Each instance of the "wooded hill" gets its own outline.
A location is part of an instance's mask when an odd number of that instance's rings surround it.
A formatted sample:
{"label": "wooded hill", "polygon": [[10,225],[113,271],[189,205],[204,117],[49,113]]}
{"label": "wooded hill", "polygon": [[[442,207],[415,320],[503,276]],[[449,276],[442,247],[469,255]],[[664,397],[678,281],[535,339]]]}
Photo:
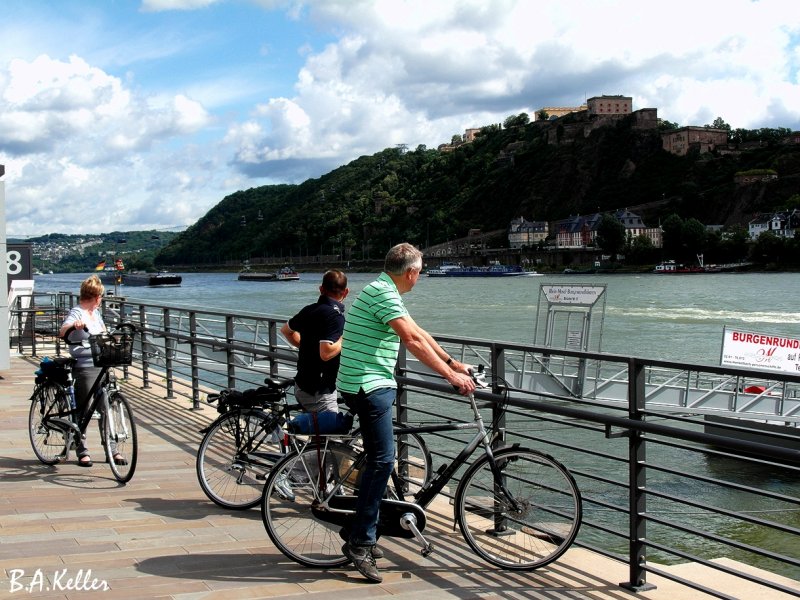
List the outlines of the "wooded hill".
{"label": "wooded hill", "polygon": [[[166,265],[197,265],[239,261],[258,256],[340,254],[347,258],[380,257],[393,242],[408,241],[422,248],[463,236],[472,228],[484,230],[505,229],[512,218],[522,216],[529,220],[551,220],[627,207],[643,216],[648,226],[655,226],[668,214],[697,219],[704,224],[745,225],[755,213],[780,209],[797,202],[800,185],[800,147],[775,141],[765,142],[764,146],[724,155],[692,153],[682,158],[664,151],[658,129],[636,129],[633,115],[598,127],[585,116],[570,115],[556,121],[537,121],[508,127],[492,126],[483,128],[473,142],[463,143],[448,152],[419,147],[411,151],[393,148],[359,158],[321,177],[296,185],[271,185],[239,191],[228,196],[162,250],[156,263]],[[734,174],[755,169],[774,169],[779,179],[747,185],[735,185]],[[563,142],[562,130],[585,120],[587,136],[580,135]]]}

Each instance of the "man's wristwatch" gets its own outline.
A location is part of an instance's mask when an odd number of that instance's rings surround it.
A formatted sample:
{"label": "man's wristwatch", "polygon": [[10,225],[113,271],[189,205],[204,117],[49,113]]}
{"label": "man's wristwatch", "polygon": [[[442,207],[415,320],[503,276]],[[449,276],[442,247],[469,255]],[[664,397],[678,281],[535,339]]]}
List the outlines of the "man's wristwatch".
{"label": "man's wristwatch", "polygon": [[452,364],[453,360],[453,358],[452,357],[448,357],[447,362],[446,360],[446,365],[449,366]]}

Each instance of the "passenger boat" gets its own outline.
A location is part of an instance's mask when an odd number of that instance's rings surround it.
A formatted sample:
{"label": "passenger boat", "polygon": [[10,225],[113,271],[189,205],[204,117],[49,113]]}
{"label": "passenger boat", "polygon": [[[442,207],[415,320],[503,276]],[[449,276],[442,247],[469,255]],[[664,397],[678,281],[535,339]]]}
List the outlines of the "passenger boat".
{"label": "passenger boat", "polygon": [[248,265],[244,265],[246,266],[238,273],[238,281],[295,281],[301,278],[292,266],[285,266],[274,272],[264,272],[252,271]]}
{"label": "passenger boat", "polygon": [[706,269],[702,266],[688,266],[683,264],[677,263],[673,260],[668,260],[656,265],[653,272],[657,274],[682,274],[705,273]]}
{"label": "passenger boat", "polygon": [[487,266],[468,266],[448,264],[443,264],[439,268],[429,269],[426,274],[430,277],[497,277],[520,276],[532,276],[541,275],[533,271],[526,271],[520,266],[513,266],[503,265],[496,261]]}

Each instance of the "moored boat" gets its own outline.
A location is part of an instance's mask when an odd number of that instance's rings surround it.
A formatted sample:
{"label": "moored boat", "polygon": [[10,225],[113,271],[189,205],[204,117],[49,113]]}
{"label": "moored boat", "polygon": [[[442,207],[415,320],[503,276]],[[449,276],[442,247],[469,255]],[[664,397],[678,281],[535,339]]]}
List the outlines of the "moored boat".
{"label": "moored boat", "polygon": [[129,286],[168,287],[177,287],[181,285],[183,277],[166,271],[160,271],[156,273],[136,272],[127,273],[123,272],[122,277],[122,284]]}
{"label": "moored boat", "polygon": [[292,266],[285,266],[274,272],[264,272],[252,271],[248,264],[239,273],[237,279],[240,281],[295,281],[301,278]]}
{"label": "moored boat", "polygon": [[426,274],[430,277],[496,277],[519,276],[529,276],[540,275],[534,271],[525,271],[521,266],[513,265],[503,265],[496,261],[487,266],[468,266],[448,264],[444,264],[437,268],[428,270]]}
{"label": "moored boat", "polygon": [[705,273],[706,269],[702,266],[690,266],[678,263],[673,260],[668,260],[658,264],[654,269],[653,272],[657,274],[682,274]]}

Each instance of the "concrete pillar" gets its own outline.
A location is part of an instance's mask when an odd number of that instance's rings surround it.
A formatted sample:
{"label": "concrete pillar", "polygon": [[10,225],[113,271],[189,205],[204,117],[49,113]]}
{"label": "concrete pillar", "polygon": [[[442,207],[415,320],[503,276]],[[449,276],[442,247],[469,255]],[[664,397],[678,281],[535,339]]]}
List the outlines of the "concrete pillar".
{"label": "concrete pillar", "polygon": [[10,367],[9,328],[8,284],[7,279],[7,245],[5,211],[5,193],[3,177],[5,170],[5,166],[0,164],[0,287],[3,291],[0,295],[0,371],[8,370]]}

